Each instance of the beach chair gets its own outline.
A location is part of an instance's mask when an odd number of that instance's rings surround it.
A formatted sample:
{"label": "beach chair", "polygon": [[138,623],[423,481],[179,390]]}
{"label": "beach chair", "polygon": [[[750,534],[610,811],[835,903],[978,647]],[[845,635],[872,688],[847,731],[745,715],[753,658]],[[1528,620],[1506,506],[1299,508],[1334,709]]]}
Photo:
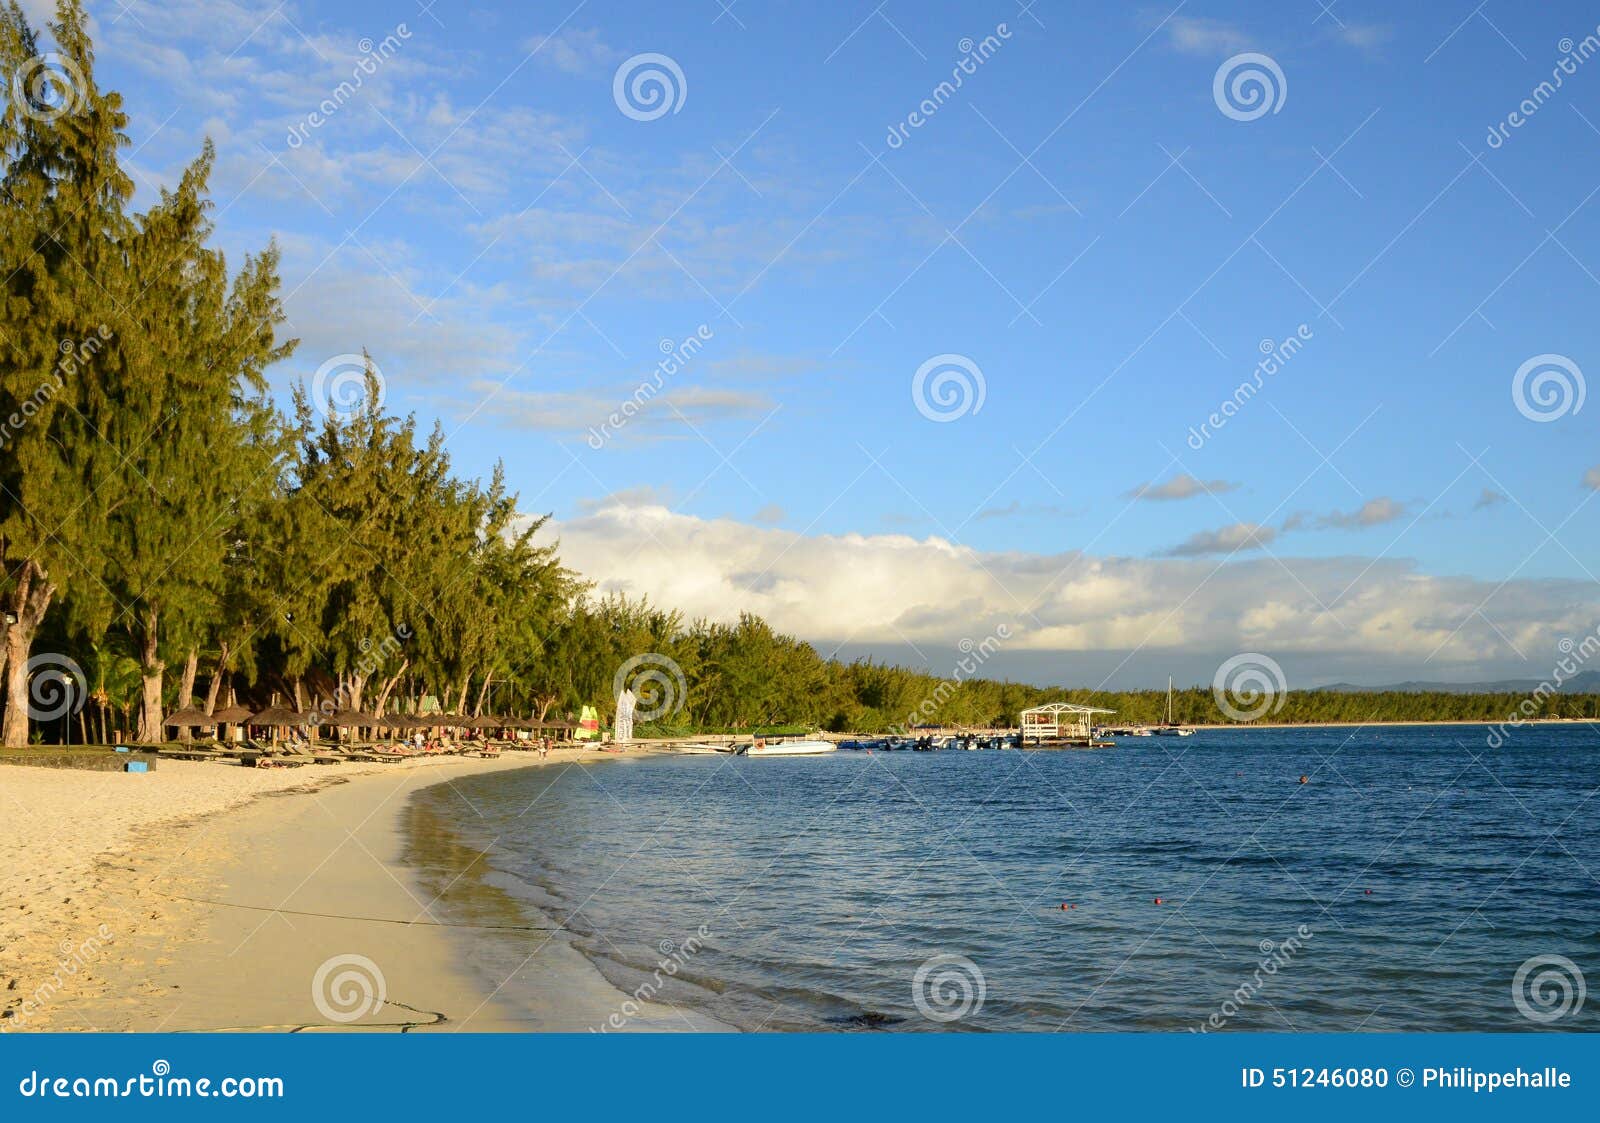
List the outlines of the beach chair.
{"label": "beach chair", "polygon": [[343,754],[332,751],[330,747],[324,744],[314,742],[308,745],[291,742],[287,745],[288,755],[320,765],[340,764],[345,758]]}
{"label": "beach chair", "polygon": [[202,743],[188,743],[174,742],[159,745],[156,750],[160,756],[174,759],[195,761],[216,760],[225,759],[225,754],[215,747]]}
{"label": "beach chair", "polygon": [[282,748],[278,748],[250,739],[245,742],[246,747],[237,754],[240,764],[246,767],[266,768],[281,767],[299,767],[309,763],[309,759],[291,753]]}

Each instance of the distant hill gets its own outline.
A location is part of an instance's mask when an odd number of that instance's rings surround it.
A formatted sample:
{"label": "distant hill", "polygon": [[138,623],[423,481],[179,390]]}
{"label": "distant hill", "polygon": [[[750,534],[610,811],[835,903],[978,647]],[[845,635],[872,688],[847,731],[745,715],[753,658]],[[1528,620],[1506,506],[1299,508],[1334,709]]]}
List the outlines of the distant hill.
{"label": "distant hill", "polygon": [[[1518,679],[1473,683],[1456,683],[1421,681],[1412,681],[1380,686],[1365,686],[1347,683],[1338,683],[1315,688],[1322,691],[1349,693],[1377,693],[1381,692],[1471,694],[1518,694],[1531,693],[1541,685],[1541,680],[1529,679]],[[1600,694],[1600,671],[1588,670],[1575,675],[1561,685],[1561,692],[1571,694]]]}

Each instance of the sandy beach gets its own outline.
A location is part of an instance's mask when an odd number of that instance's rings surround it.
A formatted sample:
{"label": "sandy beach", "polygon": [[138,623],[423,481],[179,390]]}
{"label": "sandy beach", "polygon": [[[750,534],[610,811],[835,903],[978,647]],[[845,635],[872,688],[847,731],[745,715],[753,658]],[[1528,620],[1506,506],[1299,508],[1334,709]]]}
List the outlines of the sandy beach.
{"label": "sandy beach", "polygon": [[[9,766],[0,769],[7,828],[0,842],[0,1031],[49,1030],[587,1030],[675,1030],[727,1028],[696,1015],[633,999],[612,987],[559,932],[515,916],[496,918],[495,927],[527,928],[527,955],[516,971],[521,1004],[514,1011],[496,1000],[498,984],[467,967],[472,929],[444,926],[436,895],[405,864],[404,812],[411,792],[458,776],[521,768],[608,767],[618,756],[564,748],[545,760],[521,752],[493,760],[447,757],[404,762],[279,771],[168,761],[144,776]],[[456,869],[431,869],[429,884],[445,891],[481,880],[484,855],[467,854]]]}

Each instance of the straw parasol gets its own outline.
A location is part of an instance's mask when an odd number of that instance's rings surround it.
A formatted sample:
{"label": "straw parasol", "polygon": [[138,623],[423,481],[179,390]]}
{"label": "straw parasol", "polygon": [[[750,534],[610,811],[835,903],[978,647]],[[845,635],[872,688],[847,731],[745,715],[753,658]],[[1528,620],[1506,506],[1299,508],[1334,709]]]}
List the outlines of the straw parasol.
{"label": "straw parasol", "polygon": [[163,723],[164,727],[187,728],[204,727],[214,725],[218,719],[213,715],[208,715],[193,707],[187,707],[170,714]]}
{"label": "straw parasol", "polygon": [[250,718],[252,711],[245,707],[237,705],[230,705],[222,708],[213,713],[209,720],[213,722],[232,724],[242,722]]}
{"label": "straw parasol", "polygon": [[260,726],[294,726],[306,723],[308,716],[283,706],[272,706],[248,716],[248,724]]}
{"label": "straw parasol", "polygon": [[325,718],[320,724],[344,727],[376,727],[379,723],[379,718],[375,715],[363,711],[346,709],[338,711]]}

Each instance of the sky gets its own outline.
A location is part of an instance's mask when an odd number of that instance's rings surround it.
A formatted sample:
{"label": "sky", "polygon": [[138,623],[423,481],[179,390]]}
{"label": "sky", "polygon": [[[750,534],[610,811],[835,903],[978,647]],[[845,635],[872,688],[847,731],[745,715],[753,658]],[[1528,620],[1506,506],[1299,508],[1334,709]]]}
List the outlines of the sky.
{"label": "sky", "polygon": [[486,477],[500,459],[528,514],[549,514],[566,562],[597,584],[711,619],[753,611],[833,655],[876,656],[948,674],[974,645],[997,651],[980,673],[1075,686],[1204,683],[1232,655],[1262,656],[1293,689],[1338,681],[1545,679],[1564,651],[1600,626],[1600,403],[1583,403],[1600,345],[1600,11],[1582,4],[1301,2],[1140,4],[861,2],[312,3],[307,0],[110,0],[92,5],[100,82],[123,91],[131,118],[127,157],[145,203],[212,137],[218,239],[234,260],[277,239],[295,356],[271,372],[278,392],[303,379],[335,410],[363,347],[381,372],[388,407],[441,423],[459,472]]}

